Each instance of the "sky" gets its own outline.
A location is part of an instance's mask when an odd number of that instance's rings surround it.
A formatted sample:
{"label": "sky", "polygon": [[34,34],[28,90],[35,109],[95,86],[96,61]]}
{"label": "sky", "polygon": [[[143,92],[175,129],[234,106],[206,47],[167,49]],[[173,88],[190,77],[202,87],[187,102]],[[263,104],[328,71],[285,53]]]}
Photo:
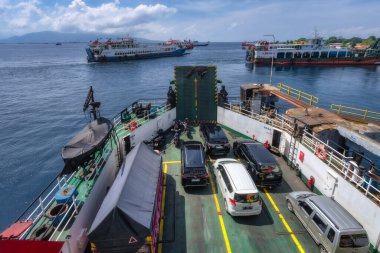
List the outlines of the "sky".
{"label": "sky", "polygon": [[154,1],[118,0],[0,0],[0,38],[7,38],[12,36],[35,32],[50,31],[77,33],[85,32],[122,34],[154,40],[181,39],[189,39],[203,41],[248,41],[252,40],[273,39],[264,35],[273,34],[276,40],[282,41],[296,39],[301,37],[312,38],[316,29],[320,36],[365,37],[372,35],[380,38],[380,0],[301,0],[195,0],[158,0]]}

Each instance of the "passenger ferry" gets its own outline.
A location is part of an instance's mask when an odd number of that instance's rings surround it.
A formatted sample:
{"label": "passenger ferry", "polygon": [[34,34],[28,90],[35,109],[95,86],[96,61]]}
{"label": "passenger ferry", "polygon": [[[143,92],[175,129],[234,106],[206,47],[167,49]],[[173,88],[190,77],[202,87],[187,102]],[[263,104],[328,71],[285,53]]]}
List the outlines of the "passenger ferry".
{"label": "passenger ferry", "polygon": [[[209,252],[327,252],[308,231],[309,224],[303,224],[288,208],[286,197],[293,191],[304,191],[299,197],[312,196],[311,192],[328,197],[345,212],[345,217],[356,220],[354,226],[366,231],[357,235],[333,233],[340,224],[351,225],[342,220],[335,222],[320,212],[318,219],[307,218],[312,222],[318,222],[317,230],[337,246],[339,252],[380,252],[380,209],[379,170],[367,156],[371,154],[380,155],[380,144],[376,138],[380,129],[378,122],[364,123],[365,119],[373,120],[378,115],[367,111],[363,118],[351,118],[354,122],[345,119],[345,108],[340,106],[336,113],[313,106],[319,101],[316,97],[282,84],[275,86],[267,84],[241,84],[239,98],[229,96],[224,86],[218,86],[216,66],[177,66],[166,98],[138,100],[122,109],[110,120],[101,117],[98,110],[100,103],[94,100],[94,91],[90,88],[83,109],[91,114],[93,120],[64,146],[62,153],[65,165],[61,172],[16,220],[0,234],[0,253],[14,253],[151,252],[186,252],[190,253]],[[265,167],[267,173],[261,180],[272,180],[274,171],[281,171],[282,182],[274,187],[257,187],[259,195],[246,194],[247,201],[239,194],[239,199],[224,199],[220,182],[215,176],[216,159],[225,158],[218,163],[235,159],[234,144],[239,140],[248,140],[264,146],[278,163],[278,167]],[[209,184],[203,187],[184,187],[181,182],[185,152],[180,147],[188,141],[207,143],[205,133],[199,128],[204,124],[217,124],[224,133],[229,143],[217,143],[213,146],[226,145],[232,148],[221,156],[194,156],[204,161],[208,174]],[[262,211],[257,216],[237,217],[227,214],[225,206],[228,200],[229,209],[243,202],[259,201]],[[282,115],[275,107],[280,98],[296,106]],[[187,134],[178,130],[178,121],[187,122]],[[252,168],[252,164],[246,163],[246,157],[241,156],[240,162],[247,168]],[[322,223],[328,218],[330,223]]]}
{"label": "passenger ferry", "polygon": [[101,62],[120,61],[124,61],[142,59],[148,59],[164,57],[182,56],[185,55],[186,48],[180,47],[176,44],[154,45],[137,43],[133,38],[123,38],[118,40],[112,40],[110,39],[104,42],[97,40],[89,43],[89,47],[86,49],[88,62]]}
{"label": "passenger ferry", "polygon": [[302,64],[306,65],[313,64],[340,65],[338,64],[357,65],[379,64],[380,60],[380,50],[379,48],[380,44],[378,40],[371,48],[364,50],[358,50],[346,48],[337,48],[324,45],[322,38],[317,37],[305,43],[292,44],[288,43],[284,44],[276,43],[272,43],[265,41],[261,41],[253,43],[245,43],[246,51],[246,62],[250,63],[265,64],[271,64],[273,59],[273,64]]}

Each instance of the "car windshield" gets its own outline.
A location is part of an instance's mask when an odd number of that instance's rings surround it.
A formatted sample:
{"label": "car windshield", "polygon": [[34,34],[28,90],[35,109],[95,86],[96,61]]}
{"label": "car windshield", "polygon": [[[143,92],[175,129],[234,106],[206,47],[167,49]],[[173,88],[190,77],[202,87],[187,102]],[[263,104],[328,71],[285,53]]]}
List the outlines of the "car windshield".
{"label": "car windshield", "polygon": [[342,235],[340,239],[340,248],[355,248],[364,247],[368,246],[369,242],[368,238],[366,234],[356,234],[352,235]]}
{"label": "car windshield", "polygon": [[207,132],[208,134],[208,138],[211,143],[227,143],[228,141],[228,140],[221,127],[219,126],[212,126],[214,127],[209,127]]}
{"label": "car windshield", "polygon": [[280,168],[277,164],[274,164],[270,165],[266,165],[262,166],[259,168],[260,172],[265,173],[276,173],[280,172]]}
{"label": "car windshield", "polygon": [[235,193],[234,198],[235,201],[239,203],[250,203],[257,202],[259,199],[259,195],[255,193],[249,194],[239,194]]}
{"label": "car windshield", "polygon": [[202,147],[199,145],[190,145],[185,147],[185,166],[188,167],[203,167],[204,165],[204,160],[203,156]]}

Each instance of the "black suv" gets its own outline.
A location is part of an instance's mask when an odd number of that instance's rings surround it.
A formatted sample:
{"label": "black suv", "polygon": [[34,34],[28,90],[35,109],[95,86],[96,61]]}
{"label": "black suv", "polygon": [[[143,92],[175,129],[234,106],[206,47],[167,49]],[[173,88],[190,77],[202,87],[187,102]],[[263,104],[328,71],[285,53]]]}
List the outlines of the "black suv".
{"label": "black suv", "polygon": [[236,156],[245,159],[247,163],[247,168],[251,173],[252,177],[257,186],[265,187],[264,186],[274,187],[279,185],[282,181],[282,172],[280,167],[278,163],[274,158],[268,149],[263,146],[263,144],[252,141],[246,140],[242,140],[234,142],[233,147],[233,151]]}
{"label": "black suv", "polygon": [[227,155],[230,150],[230,145],[226,136],[223,130],[220,126],[213,124],[206,124],[201,126],[201,130],[203,134],[205,140],[206,152],[207,154],[216,155]]}
{"label": "black suv", "polygon": [[209,175],[205,166],[205,156],[202,143],[197,141],[189,141],[183,143],[181,150],[181,182],[184,187],[189,186],[206,186],[209,182]]}

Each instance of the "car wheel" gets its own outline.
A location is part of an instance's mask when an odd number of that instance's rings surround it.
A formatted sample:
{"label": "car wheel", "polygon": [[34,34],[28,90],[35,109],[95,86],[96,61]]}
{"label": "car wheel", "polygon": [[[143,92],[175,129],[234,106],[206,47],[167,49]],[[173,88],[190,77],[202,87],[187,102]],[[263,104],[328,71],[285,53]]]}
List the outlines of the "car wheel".
{"label": "car wheel", "polygon": [[323,245],[319,245],[319,247],[320,253],[328,253],[326,249],[325,249]]}
{"label": "car wheel", "polygon": [[293,206],[291,202],[289,201],[291,200],[287,200],[287,207],[290,212],[294,212]]}

